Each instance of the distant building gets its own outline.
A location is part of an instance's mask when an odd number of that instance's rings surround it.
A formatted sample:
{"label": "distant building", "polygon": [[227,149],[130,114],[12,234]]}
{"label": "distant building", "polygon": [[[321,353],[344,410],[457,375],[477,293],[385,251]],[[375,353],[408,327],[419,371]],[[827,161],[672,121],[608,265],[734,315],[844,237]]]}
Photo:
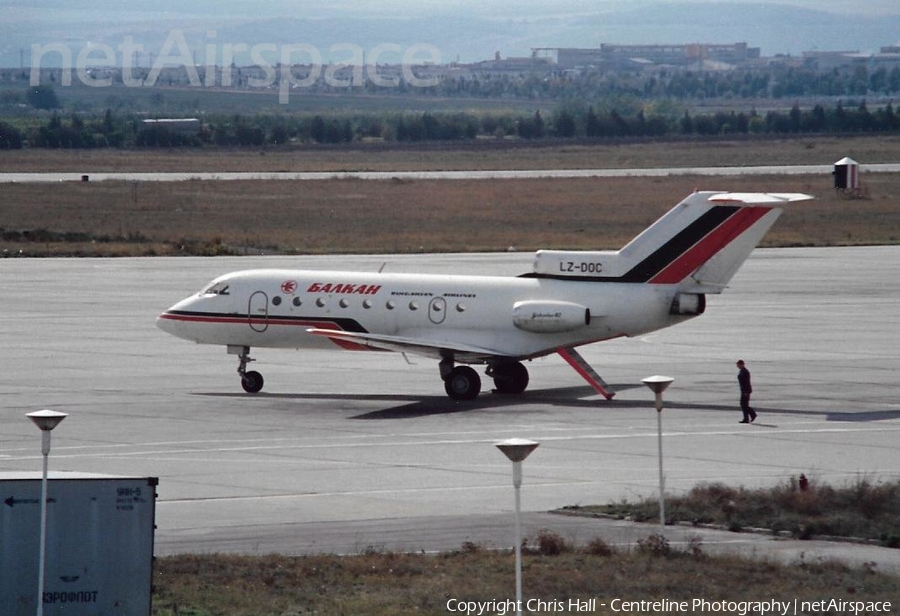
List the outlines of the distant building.
{"label": "distant building", "polygon": [[552,58],[541,56],[535,53],[528,57],[520,57],[502,58],[500,52],[496,52],[493,60],[488,60],[475,63],[469,66],[474,70],[478,72],[519,73],[542,72],[554,69]]}
{"label": "distant building", "polygon": [[556,48],[557,64],[560,68],[567,69],[571,69],[589,67],[598,67],[603,66],[606,62],[602,54],[600,49],[596,48]]}
{"label": "distant building", "polygon": [[681,67],[714,65],[722,68],[735,66],[760,58],[760,47],[750,47],[744,42],[731,44],[703,44],[699,43],[664,45],[625,45],[604,43],[598,48],[556,48],[557,66],[562,69],[570,69],[590,67],[605,68],[611,70],[638,70],[658,66],[677,66]]}
{"label": "distant building", "polygon": [[176,118],[174,119],[146,119],[142,121],[142,127],[147,129],[156,127],[160,128],[164,128],[172,132],[191,133],[199,133],[202,128],[202,123],[200,119],[194,118]]}
{"label": "distant building", "polygon": [[809,51],[803,53],[804,62],[807,67],[822,72],[861,66],[871,70],[876,70],[883,68],[890,70],[896,67],[900,67],[900,46],[887,46],[881,48],[878,53],[868,53],[856,51]]}
{"label": "distant building", "polygon": [[845,65],[852,68],[857,67],[863,67],[867,69],[876,70],[881,67],[889,68],[893,61],[891,58],[885,58],[883,54],[861,53],[855,53],[845,55],[847,61]]}
{"label": "distant building", "polygon": [[850,62],[850,57],[859,53],[857,49],[853,51],[807,51],[802,54],[804,65],[811,69],[826,72],[839,68],[843,68],[849,66]]}

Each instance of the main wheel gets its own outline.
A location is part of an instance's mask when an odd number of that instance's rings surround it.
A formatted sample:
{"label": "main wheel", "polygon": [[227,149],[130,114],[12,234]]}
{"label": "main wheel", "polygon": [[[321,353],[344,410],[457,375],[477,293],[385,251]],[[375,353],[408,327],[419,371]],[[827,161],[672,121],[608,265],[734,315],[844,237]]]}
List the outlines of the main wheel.
{"label": "main wheel", "polygon": [[480,392],[481,386],[481,380],[477,372],[469,366],[458,366],[453,369],[444,381],[446,394],[452,399],[461,401],[466,400],[472,400],[476,398]]}
{"label": "main wheel", "polygon": [[496,389],[498,393],[507,394],[520,394],[525,391],[529,382],[529,375],[525,366],[520,362],[505,362],[494,366],[490,373],[493,378]]}
{"label": "main wheel", "polygon": [[259,372],[253,371],[249,371],[242,375],[241,380],[241,384],[244,390],[248,393],[257,393],[262,390],[264,383],[263,377]]}

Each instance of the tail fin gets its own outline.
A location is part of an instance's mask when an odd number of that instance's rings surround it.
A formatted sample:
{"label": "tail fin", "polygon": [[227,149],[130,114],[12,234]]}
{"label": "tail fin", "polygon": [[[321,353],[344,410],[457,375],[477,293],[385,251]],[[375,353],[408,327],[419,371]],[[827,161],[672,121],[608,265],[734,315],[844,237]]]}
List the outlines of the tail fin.
{"label": "tail fin", "polygon": [[[696,219],[659,248],[657,261],[666,263],[648,278],[650,284],[678,284],[690,277],[692,283],[685,291],[714,293],[721,292],[777,219],[783,210],[778,205],[813,198],[807,195],[796,193],[696,193],[681,203],[693,207],[699,214]],[[652,235],[656,224],[644,232]],[[630,244],[621,251],[627,253]]]}
{"label": "tail fin", "polygon": [[536,254],[534,275],[541,277],[588,279],[592,280],[660,284],[677,284],[687,281],[684,291],[703,293],[718,293],[723,289],[781,213],[779,205],[813,198],[808,195],[797,193],[734,193],[708,191],[693,193],[617,252],[578,252],[540,251]]}

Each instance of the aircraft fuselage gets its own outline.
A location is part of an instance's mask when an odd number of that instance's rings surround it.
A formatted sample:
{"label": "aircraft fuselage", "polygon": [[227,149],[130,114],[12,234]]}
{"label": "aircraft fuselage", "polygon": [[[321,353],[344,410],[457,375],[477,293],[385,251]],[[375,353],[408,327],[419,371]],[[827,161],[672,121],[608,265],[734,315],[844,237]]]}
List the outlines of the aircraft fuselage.
{"label": "aircraft fuselage", "polygon": [[780,205],[811,198],[801,193],[729,193],[709,191],[692,193],[619,251],[537,251],[531,271],[518,277],[462,275],[394,274],[337,271],[257,270],[230,273],[215,280],[205,290],[174,305],[158,317],[157,325],[171,334],[200,343],[224,345],[238,357],[243,389],[254,394],[263,388],[263,375],[246,369],[251,347],[314,348],[407,352],[437,358],[446,393],[456,400],[473,400],[480,391],[481,379],[471,367],[457,364],[484,364],[499,393],[518,394],[527,388],[529,376],[521,360],[557,353],[600,394],[609,399],[615,394],[576,350],[577,346],[614,338],[635,336],[673,325],[705,312],[707,293],[720,293],[781,213]]}
{"label": "aircraft fuselage", "polygon": [[[197,294],[174,305],[159,317],[158,326],[173,335],[200,343],[248,347],[368,350],[365,345],[337,341],[308,331],[328,329],[432,341],[439,356],[441,339],[446,339],[449,346],[488,350],[508,357],[527,358],[553,353],[559,347],[571,347],[622,336],[633,336],[672,325],[696,314],[672,314],[672,305],[677,293],[677,286],[589,282],[520,277],[466,276],[294,270],[249,270],[221,276]],[[458,352],[456,360],[466,363],[481,363],[481,358]]]}

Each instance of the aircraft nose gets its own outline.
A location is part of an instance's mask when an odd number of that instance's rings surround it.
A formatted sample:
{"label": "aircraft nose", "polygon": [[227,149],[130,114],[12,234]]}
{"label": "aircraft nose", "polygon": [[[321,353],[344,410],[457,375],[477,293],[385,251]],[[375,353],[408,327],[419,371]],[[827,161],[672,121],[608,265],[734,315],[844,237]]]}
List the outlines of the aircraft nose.
{"label": "aircraft nose", "polygon": [[186,311],[189,307],[193,298],[187,298],[170,307],[156,317],[156,326],[167,333],[174,336],[182,338],[186,338],[185,326],[187,322],[186,319]]}
{"label": "aircraft nose", "polygon": [[156,321],[156,326],[170,335],[179,336],[179,331],[178,322],[175,317],[174,313],[172,313],[170,309],[157,316]]}

